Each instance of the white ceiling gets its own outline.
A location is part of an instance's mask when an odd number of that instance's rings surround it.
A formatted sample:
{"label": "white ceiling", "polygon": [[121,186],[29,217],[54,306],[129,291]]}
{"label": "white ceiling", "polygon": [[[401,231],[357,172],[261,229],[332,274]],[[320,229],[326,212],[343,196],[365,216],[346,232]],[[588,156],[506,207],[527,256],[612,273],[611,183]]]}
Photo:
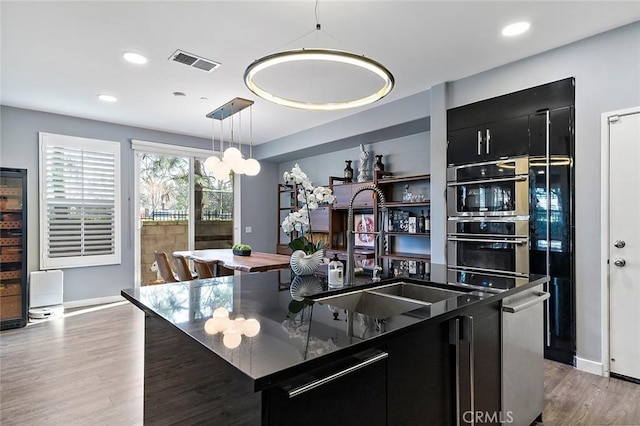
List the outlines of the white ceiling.
{"label": "white ceiling", "polygon": [[[315,31],[314,0],[301,0],[289,2],[279,1],[111,1],[61,2],[1,1],[1,104],[184,134],[211,138],[213,122],[204,115],[237,96],[256,100],[253,110],[254,143],[262,143],[420,92],[438,83],[455,80],[636,21],[640,20],[640,1],[411,1],[319,1],[319,15],[322,31]],[[281,107],[259,99],[243,83],[243,71],[255,59],[275,51],[302,47],[330,47],[365,55],[386,65],[396,78],[396,88],[384,99],[366,107],[338,112],[312,112]],[[376,82],[350,70],[344,73],[332,67],[310,69],[299,66],[265,75],[263,82],[292,96],[344,96]],[[219,69],[208,73],[167,60],[176,48],[223,63]],[[503,25],[521,20],[531,21],[531,31],[509,40],[500,34]],[[120,53],[130,50],[145,54],[150,61],[141,67],[124,62]],[[111,104],[97,100],[98,92],[118,96],[118,102]],[[185,92],[186,97],[173,97],[175,91]]]}

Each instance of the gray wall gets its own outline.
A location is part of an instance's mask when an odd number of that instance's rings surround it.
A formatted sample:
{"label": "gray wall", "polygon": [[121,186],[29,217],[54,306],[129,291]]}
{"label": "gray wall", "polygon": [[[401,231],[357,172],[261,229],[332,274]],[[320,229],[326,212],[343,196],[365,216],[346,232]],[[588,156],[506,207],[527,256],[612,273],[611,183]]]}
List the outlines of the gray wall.
{"label": "gray wall", "polygon": [[[261,170],[258,175],[253,177],[247,176],[241,176],[241,224],[241,242],[250,245],[254,251],[269,252],[275,252],[275,248],[278,228],[276,212],[277,206],[277,184],[282,177],[277,164],[260,160]],[[252,233],[246,233],[246,227],[252,227]]]}
{"label": "gray wall", "polygon": [[[134,269],[134,180],[134,154],[130,146],[131,139],[135,139],[211,150],[211,140],[60,115],[2,106],[0,110],[1,129],[0,136],[0,165],[7,167],[24,168],[28,170],[28,272],[39,270],[38,155],[38,131],[113,141],[121,143],[122,179],[122,264],[116,265],[65,269],[64,296],[65,302],[119,295],[121,289],[133,287]],[[268,197],[275,190],[272,183],[276,180],[277,165],[262,162],[262,173],[256,177],[242,177],[242,188],[252,202],[267,204],[268,211],[275,211],[275,202]],[[274,246],[263,242],[270,238],[275,242],[275,230],[270,229],[271,237],[265,237],[266,226],[253,226],[258,229],[251,235],[259,239],[251,239],[257,250]],[[246,219],[240,219],[248,224],[264,222],[264,218],[249,211]],[[271,229],[275,224],[275,219],[270,224]]]}
{"label": "gray wall", "polygon": [[[371,144],[364,144],[365,150],[370,152],[369,176],[372,176],[373,169],[374,155],[383,155],[382,161],[386,171],[393,172],[399,176],[430,173],[430,144],[429,131],[416,134],[388,140]],[[297,163],[315,185],[327,185],[329,176],[342,177],[345,166],[345,160],[352,160],[352,166],[354,170],[354,181],[357,177],[360,150],[360,146],[323,154],[284,162],[279,164],[279,180],[283,183],[282,176],[285,171],[289,171]]]}

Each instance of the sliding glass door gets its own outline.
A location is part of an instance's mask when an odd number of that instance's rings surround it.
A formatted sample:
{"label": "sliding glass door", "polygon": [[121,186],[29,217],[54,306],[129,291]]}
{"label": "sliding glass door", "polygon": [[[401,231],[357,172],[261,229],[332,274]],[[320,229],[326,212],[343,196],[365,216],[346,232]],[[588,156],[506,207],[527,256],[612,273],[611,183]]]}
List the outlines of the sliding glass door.
{"label": "sliding glass door", "polygon": [[215,248],[229,248],[233,245],[234,233],[234,184],[231,178],[220,182],[205,171],[203,166],[205,153],[198,150],[180,148],[170,149],[165,145],[134,141],[133,145],[136,152],[136,171],[135,212],[137,224],[136,229],[136,254],[135,277],[136,285],[146,285],[156,283],[161,280],[157,267],[154,263],[154,251],[166,252],[171,262],[173,251]]}

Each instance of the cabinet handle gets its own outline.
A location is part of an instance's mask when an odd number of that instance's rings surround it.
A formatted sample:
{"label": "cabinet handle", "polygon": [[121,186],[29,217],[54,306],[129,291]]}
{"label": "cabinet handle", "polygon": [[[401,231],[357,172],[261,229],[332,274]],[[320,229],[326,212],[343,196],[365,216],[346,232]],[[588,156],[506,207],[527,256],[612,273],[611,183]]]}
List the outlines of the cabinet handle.
{"label": "cabinet handle", "polygon": [[381,352],[357,364],[323,378],[311,382],[293,389],[287,392],[289,398],[293,398],[332,381],[363,368],[388,357],[388,353],[384,352]]}
{"label": "cabinet handle", "polygon": [[449,326],[449,343],[455,346],[455,388],[456,402],[455,400],[456,408],[455,412],[456,414],[456,426],[460,426],[461,411],[460,378],[460,333],[459,329],[460,325],[460,320],[457,318],[450,321]]}
{"label": "cabinet handle", "polygon": [[546,292],[537,292],[535,298],[531,299],[528,301],[516,306],[505,305],[504,304],[502,308],[503,312],[511,313],[515,313],[526,309],[544,301],[550,298],[550,293]]}
{"label": "cabinet handle", "polygon": [[482,135],[482,131],[478,130],[477,135],[478,136],[477,141],[477,155],[480,156],[481,154]]}
{"label": "cabinet handle", "polygon": [[490,131],[488,128],[486,131],[486,154],[489,154],[490,150]]}
{"label": "cabinet handle", "polygon": [[[475,414],[475,393],[474,386],[475,382],[474,365],[474,339],[473,316],[464,317],[463,324],[466,324],[466,339],[469,343],[469,384],[470,388],[469,392],[470,396],[470,411]],[[472,426],[475,425],[475,416],[472,417],[471,424]]]}
{"label": "cabinet handle", "polygon": [[528,175],[518,175],[513,177],[490,179],[477,180],[469,181],[462,181],[448,182],[446,186],[461,186],[482,184],[489,183],[499,182],[514,181],[524,181],[528,179]]}

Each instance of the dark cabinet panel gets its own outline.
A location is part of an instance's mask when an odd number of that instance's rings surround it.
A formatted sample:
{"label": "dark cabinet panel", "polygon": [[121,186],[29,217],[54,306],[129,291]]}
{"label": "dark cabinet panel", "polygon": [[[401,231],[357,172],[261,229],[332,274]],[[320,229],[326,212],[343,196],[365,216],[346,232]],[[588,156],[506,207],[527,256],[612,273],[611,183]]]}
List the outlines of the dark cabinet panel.
{"label": "dark cabinet panel", "polygon": [[[322,426],[333,424],[383,426],[387,424],[387,387],[387,372],[386,353],[378,351],[371,351],[328,366],[320,370],[314,370],[281,386],[263,391],[263,402],[266,410],[263,414],[263,424],[283,426],[314,425]],[[306,386],[330,376],[338,376],[334,379],[307,390],[301,391]],[[375,358],[379,359],[361,368],[352,368]]]}
{"label": "dark cabinet panel", "polygon": [[529,115],[511,118],[464,129],[448,132],[447,162],[449,166],[497,160],[507,158],[526,155],[528,151],[529,139]]}
{"label": "dark cabinet panel", "polygon": [[574,104],[574,79],[573,77],[529,88],[447,110],[447,126],[449,131],[461,129],[510,118],[527,115],[543,109],[556,109]]}
{"label": "dark cabinet panel", "polygon": [[[572,156],[573,111],[573,107],[563,108],[549,111],[550,125],[549,129],[550,135],[549,145],[550,149],[550,155],[557,156]],[[546,156],[546,112],[539,112],[530,116],[530,133],[529,150],[530,156]]]}
{"label": "dark cabinet panel", "polygon": [[521,116],[491,123],[486,126],[485,135],[484,139],[485,143],[484,149],[486,162],[506,158],[526,155],[528,151],[529,129],[529,116]]}
{"label": "dark cabinet panel", "polygon": [[440,425],[453,424],[453,407],[451,382],[452,376],[452,366],[450,360],[451,349],[448,340],[448,322],[426,326],[417,331],[395,339],[388,344],[388,425],[407,425],[416,424],[417,419],[428,420],[427,424]]}
{"label": "dark cabinet panel", "polygon": [[448,166],[455,165],[460,165],[482,161],[484,157],[484,146],[483,142],[485,126],[477,126],[448,132],[447,159]]}

